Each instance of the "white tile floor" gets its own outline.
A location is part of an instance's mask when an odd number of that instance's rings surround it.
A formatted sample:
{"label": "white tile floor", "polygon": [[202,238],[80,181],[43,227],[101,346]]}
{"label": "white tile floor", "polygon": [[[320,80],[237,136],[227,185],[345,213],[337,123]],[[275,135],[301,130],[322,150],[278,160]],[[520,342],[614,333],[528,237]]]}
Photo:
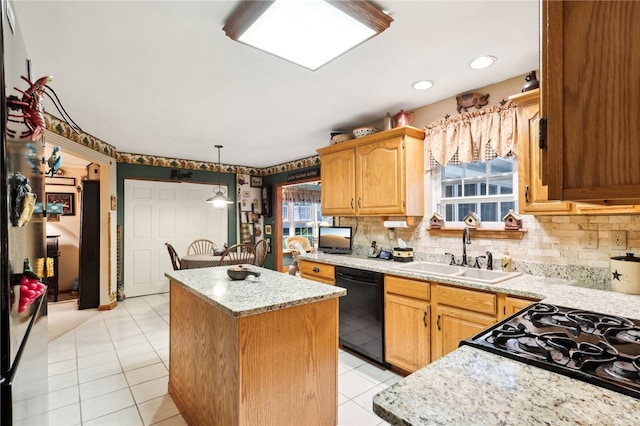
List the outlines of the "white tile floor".
{"label": "white tile floor", "polygon": [[[118,425],[182,425],[186,424],[167,391],[169,356],[169,293],[127,299],[114,310],[100,312],[96,317],[49,343],[49,425]],[[339,380],[338,413],[339,425],[363,426],[388,424],[372,413],[372,395],[400,380],[400,376],[371,364],[347,352],[339,350]]]}

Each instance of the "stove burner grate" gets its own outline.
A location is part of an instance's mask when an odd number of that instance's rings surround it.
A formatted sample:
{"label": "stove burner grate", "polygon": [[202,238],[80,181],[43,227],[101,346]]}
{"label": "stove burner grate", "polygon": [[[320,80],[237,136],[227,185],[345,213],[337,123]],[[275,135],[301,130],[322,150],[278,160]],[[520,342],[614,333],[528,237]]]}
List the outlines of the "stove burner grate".
{"label": "stove burner grate", "polygon": [[632,396],[640,399],[640,321],[620,317],[564,307],[538,303],[501,321],[478,335],[460,343],[485,350],[545,369]]}

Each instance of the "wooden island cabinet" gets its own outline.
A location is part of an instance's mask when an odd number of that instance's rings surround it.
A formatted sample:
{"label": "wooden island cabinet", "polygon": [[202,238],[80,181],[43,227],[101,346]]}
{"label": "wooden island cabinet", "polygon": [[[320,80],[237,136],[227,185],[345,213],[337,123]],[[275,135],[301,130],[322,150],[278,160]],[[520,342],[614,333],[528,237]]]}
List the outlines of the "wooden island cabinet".
{"label": "wooden island cabinet", "polygon": [[337,425],[338,297],[347,294],[345,290],[257,267],[252,268],[262,273],[257,283],[252,278],[232,282],[227,276],[225,266],[168,272],[166,276],[170,279],[170,341],[169,392],[187,423],[191,425]]}

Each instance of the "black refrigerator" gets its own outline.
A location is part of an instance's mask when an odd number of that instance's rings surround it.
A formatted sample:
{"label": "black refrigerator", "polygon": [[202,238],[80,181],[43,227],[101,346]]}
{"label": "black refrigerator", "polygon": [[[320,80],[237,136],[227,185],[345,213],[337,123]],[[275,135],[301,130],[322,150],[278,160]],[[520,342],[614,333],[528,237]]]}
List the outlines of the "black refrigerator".
{"label": "black refrigerator", "polygon": [[[0,425],[48,425],[48,368],[46,298],[46,288],[42,295],[28,297],[29,304],[25,305],[20,302],[24,261],[27,260],[36,272],[38,263],[46,268],[46,231],[44,197],[44,166],[42,160],[44,153],[42,139],[24,135],[30,130],[25,124],[22,110],[13,100],[22,100],[24,95],[15,89],[27,90],[30,86],[21,76],[34,80],[34,76],[30,76],[27,54],[16,16],[6,0],[0,0],[2,8],[1,32],[2,66],[0,73],[2,100],[2,108],[0,156],[1,160],[0,211],[0,231],[2,235],[0,246],[1,283],[0,288],[0,402]],[[24,291],[23,296],[30,292]]]}

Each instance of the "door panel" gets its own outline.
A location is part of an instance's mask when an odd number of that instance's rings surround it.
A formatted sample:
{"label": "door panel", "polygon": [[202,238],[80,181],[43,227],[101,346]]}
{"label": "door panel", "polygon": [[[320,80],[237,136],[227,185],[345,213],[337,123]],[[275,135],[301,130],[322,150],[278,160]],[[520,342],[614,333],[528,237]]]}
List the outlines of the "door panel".
{"label": "door panel", "polygon": [[172,244],[180,256],[186,255],[189,244],[194,240],[204,238],[212,240],[220,247],[228,240],[228,209],[214,209],[204,201],[212,195],[212,185],[181,182],[165,182],[125,179],[124,262],[124,283],[125,293],[127,297],[165,292],[169,290],[168,279],[163,275],[172,268],[165,242]]}

